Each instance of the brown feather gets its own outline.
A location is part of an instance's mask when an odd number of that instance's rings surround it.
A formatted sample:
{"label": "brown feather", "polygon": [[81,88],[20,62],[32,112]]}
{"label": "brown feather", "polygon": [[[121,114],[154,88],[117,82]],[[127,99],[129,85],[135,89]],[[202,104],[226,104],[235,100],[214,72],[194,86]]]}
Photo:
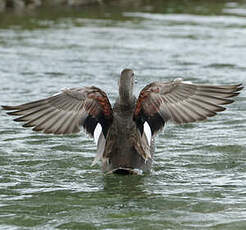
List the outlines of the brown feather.
{"label": "brown feather", "polygon": [[[33,127],[33,131],[43,131],[44,133],[67,134],[78,132],[80,126],[89,127],[83,123],[88,122],[86,118],[90,115],[98,122],[102,123],[101,125],[108,130],[108,126],[111,124],[113,115],[112,114],[112,108],[105,92],[93,86],[91,87],[65,89],[60,93],[47,98],[15,106],[2,106],[3,109],[12,112],[8,112],[9,115],[18,116],[14,121],[21,122],[25,122],[24,127]],[[93,136],[93,130],[91,129],[87,132]]]}
{"label": "brown feather", "polygon": [[[159,125],[159,131],[168,120],[179,124],[204,120],[208,117],[216,115],[217,113],[225,110],[226,109],[220,105],[232,104],[234,100],[230,99],[231,98],[237,96],[243,88],[242,84],[226,86],[222,85],[215,86],[211,85],[202,85],[183,82],[180,78],[170,82],[154,82],[146,86],[140,93],[136,105],[134,115],[134,120],[143,124],[142,113],[148,119],[149,123],[154,124],[151,121],[152,116],[156,121],[156,115],[159,115],[165,121],[159,124]],[[158,125],[158,124],[155,124],[155,130]]]}

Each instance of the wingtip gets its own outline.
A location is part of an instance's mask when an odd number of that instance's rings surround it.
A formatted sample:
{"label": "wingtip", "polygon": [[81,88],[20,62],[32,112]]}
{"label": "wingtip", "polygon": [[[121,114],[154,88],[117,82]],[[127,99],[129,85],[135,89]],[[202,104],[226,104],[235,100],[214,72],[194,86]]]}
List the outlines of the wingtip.
{"label": "wingtip", "polygon": [[18,116],[18,114],[19,116],[18,111],[10,111],[12,112],[7,112],[8,115],[14,116]]}
{"label": "wingtip", "polygon": [[244,89],[244,85],[241,83],[237,85],[237,92],[238,92]]}
{"label": "wingtip", "polygon": [[12,107],[12,106],[1,105],[2,109],[5,110],[13,110]]}

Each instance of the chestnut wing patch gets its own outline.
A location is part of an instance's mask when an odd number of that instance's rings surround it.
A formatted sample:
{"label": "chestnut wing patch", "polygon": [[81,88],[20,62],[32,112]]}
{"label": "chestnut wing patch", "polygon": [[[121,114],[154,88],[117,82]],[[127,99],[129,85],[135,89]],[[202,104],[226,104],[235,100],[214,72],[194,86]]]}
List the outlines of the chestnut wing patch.
{"label": "chestnut wing patch", "polygon": [[143,125],[146,120],[149,124],[153,135],[164,126],[167,121],[170,121],[179,124],[200,121],[204,120],[215,115],[219,112],[226,110],[222,105],[230,104],[234,101],[230,98],[237,96],[243,88],[242,84],[234,85],[206,85],[194,84],[182,81],[182,79],[177,79],[170,82],[154,82],[148,85],[141,91],[137,101],[134,115],[134,119],[142,134]]}

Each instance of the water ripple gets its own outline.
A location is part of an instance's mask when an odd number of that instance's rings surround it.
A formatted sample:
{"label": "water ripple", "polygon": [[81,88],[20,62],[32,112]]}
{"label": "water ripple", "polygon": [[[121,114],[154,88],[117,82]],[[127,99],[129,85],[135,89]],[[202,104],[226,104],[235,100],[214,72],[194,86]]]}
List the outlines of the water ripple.
{"label": "water ripple", "polygon": [[[156,140],[156,150],[152,172],[146,175],[134,176],[102,175],[100,166],[90,167],[96,152],[96,145],[84,134],[61,136],[38,134],[15,123],[2,110],[0,124],[0,229],[150,229],[245,229],[246,221],[245,205],[246,169],[246,114],[246,94],[244,89],[235,103],[228,106],[226,111],[204,122],[179,126],[168,124]],[[243,16],[244,6],[227,3],[222,8],[220,17],[213,12],[207,15],[198,15],[187,12],[170,14],[161,13],[159,7],[156,12],[136,11],[132,10],[116,11],[108,16],[98,16],[98,12],[91,16],[83,11],[85,15],[72,10],[71,15],[55,19],[32,18],[32,24],[36,23],[37,28],[8,27],[0,28],[0,73],[1,77],[0,92],[1,104],[18,104],[52,95],[62,88],[92,85],[98,86],[107,92],[112,104],[117,96],[117,84],[120,71],[127,67],[135,70],[138,81],[135,91],[136,95],[147,84],[153,81],[165,81],[180,77],[195,83],[232,84],[241,83],[245,84],[245,32],[246,20]],[[193,2],[191,8],[195,7],[197,3]]]}

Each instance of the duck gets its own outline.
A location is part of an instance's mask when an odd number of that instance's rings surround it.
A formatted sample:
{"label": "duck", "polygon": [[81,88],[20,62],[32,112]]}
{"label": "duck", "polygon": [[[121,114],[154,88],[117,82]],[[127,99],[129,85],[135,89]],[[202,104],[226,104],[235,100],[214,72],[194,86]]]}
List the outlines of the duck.
{"label": "duck", "polygon": [[154,155],[155,138],[161,131],[167,122],[171,122],[177,124],[182,124],[202,121],[214,116],[218,113],[227,109],[223,106],[234,102],[233,97],[238,96],[240,92],[243,88],[242,84],[226,85],[197,84],[185,81],[180,78],[164,82],[153,82],[145,86],[140,92],[138,98],[134,96],[133,92],[135,80],[135,76],[132,69],[125,69],[120,73],[119,86],[119,95],[112,107],[106,92],[97,87],[93,86],[77,88],[67,88],[52,96],[46,98],[15,106],[9,106],[3,105],[2,108],[7,111],[7,115],[18,116],[13,121],[20,122],[24,122],[23,127],[32,127],[33,131],[59,135],[79,133],[82,127],[88,135],[94,138],[97,146],[97,152],[92,166],[100,162],[103,173],[136,174],[150,172]]}

